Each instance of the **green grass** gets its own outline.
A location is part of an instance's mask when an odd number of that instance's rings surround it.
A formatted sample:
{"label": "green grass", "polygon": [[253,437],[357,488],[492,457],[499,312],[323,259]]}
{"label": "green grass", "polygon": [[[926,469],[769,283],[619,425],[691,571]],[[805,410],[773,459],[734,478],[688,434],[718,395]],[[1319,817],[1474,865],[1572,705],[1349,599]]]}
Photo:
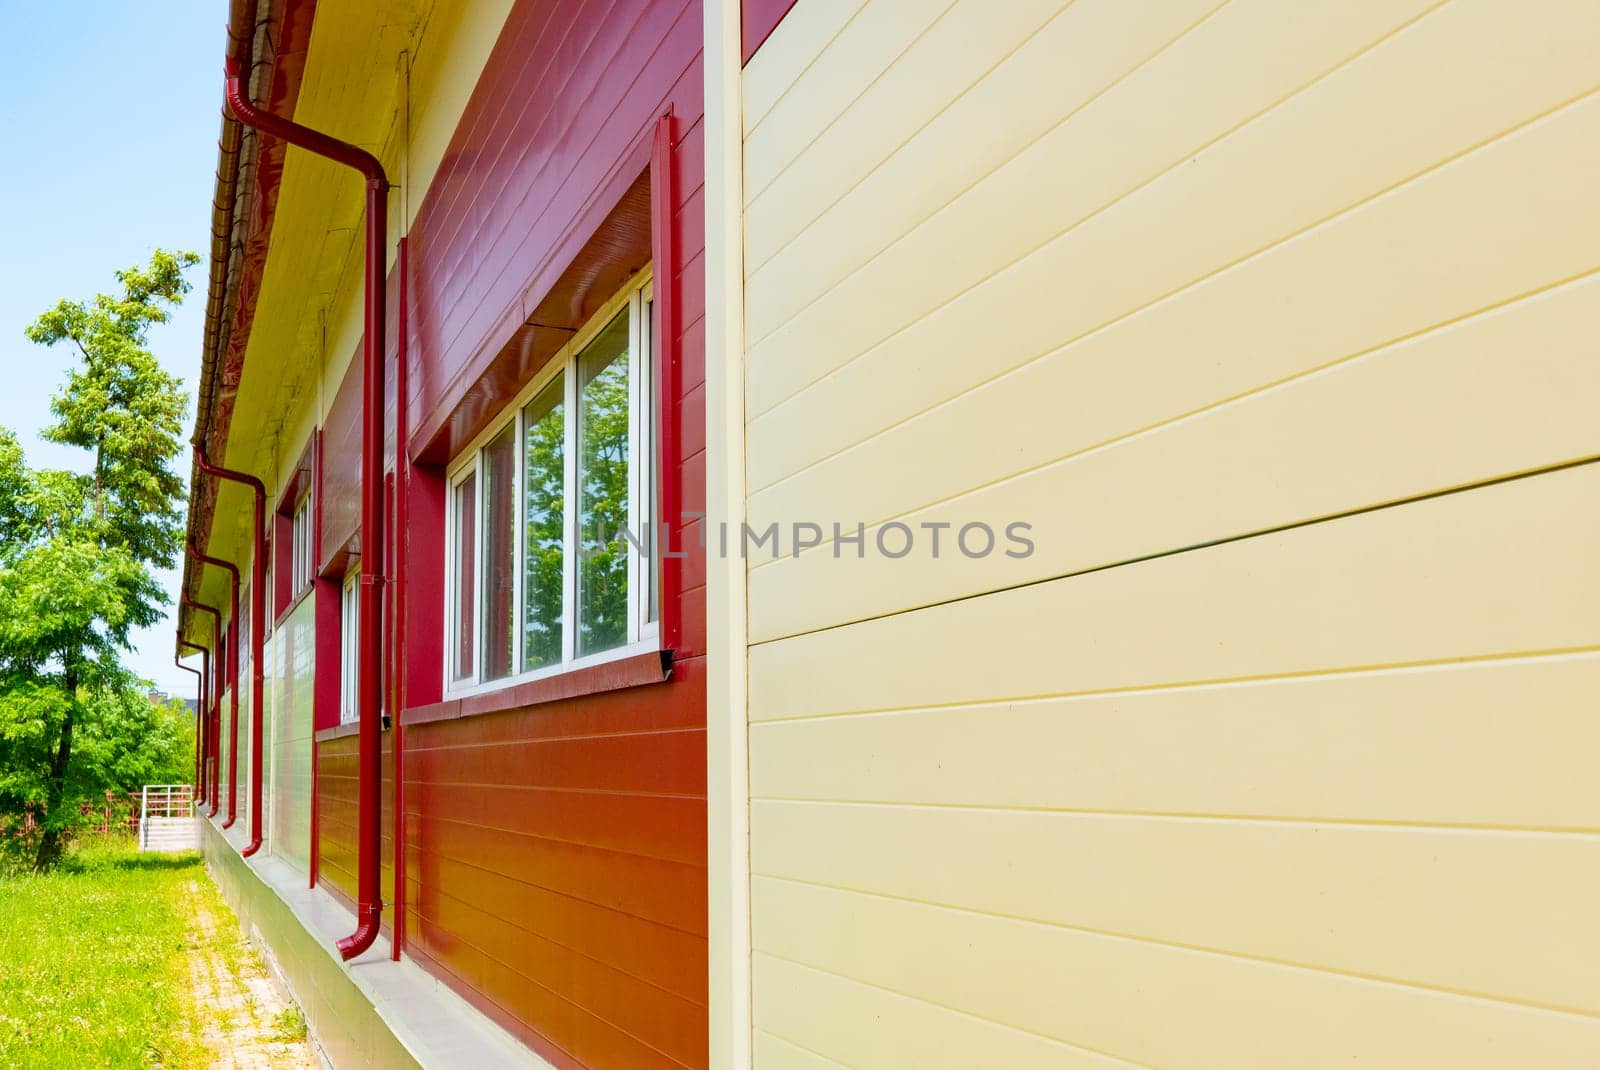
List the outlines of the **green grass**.
{"label": "green grass", "polygon": [[196,855],[138,855],[127,840],[75,848],[57,870],[46,875],[14,874],[0,879],[0,1067],[33,1070],[160,1068],[167,1070],[205,1065],[208,1060],[185,1002],[189,988],[185,905],[192,881],[203,894],[221,900]]}
{"label": "green grass", "polygon": [[291,1004],[283,1009],[274,1019],[275,1038],[281,1041],[297,1043],[307,1040],[308,1029],[303,1014],[297,1005]]}

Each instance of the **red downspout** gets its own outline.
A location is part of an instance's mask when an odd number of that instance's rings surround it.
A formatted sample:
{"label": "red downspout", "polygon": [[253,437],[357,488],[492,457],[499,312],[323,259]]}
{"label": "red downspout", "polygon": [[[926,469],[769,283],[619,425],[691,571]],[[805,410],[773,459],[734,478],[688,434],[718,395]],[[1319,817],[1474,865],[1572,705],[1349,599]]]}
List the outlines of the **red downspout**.
{"label": "red downspout", "polygon": [[222,825],[223,829],[231,828],[237,819],[238,792],[237,788],[238,704],[238,665],[239,657],[237,635],[239,620],[239,589],[240,577],[238,568],[230,562],[202,553],[191,541],[188,547],[190,558],[224,569],[230,577],[230,618],[229,640],[226,644],[227,658],[224,676],[230,687],[230,721],[228,732],[230,747],[228,779],[229,783],[227,817]]}
{"label": "red downspout", "polygon": [[682,643],[680,586],[685,550],[672,551],[672,532],[682,518],[678,456],[678,374],[679,288],[677,278],[678,247],[674,227],[678,196],[673,176],[673,158],[676,141],[676,118],[670,109],[656,121],[650,167],[654,273],[655,359],[657,486],[659,517],[655,517],[658,590],[659,645],[666,651],[678,651]]}
{"label": "red downspout", "polygon": [[[211,770],[206,779],[208,783],[210,811],[206,816],[212,818],[216,817],[219,807],[219,778],[214,759],[219,755],[218,740],[220,726],[214,718],[208,731],[208,759],[213,762]],[[186,593],[181,598],[182,604],[194,610],[211,614],[214,622],[214,634],[216,643],[220,643],[222,631],[220,610],[190,598]],[[216,658],[219,672],[210,674],[214,677],[219,674],[222,661],[222,651],[216,651]],[[216,713],[216,703],[212,702],[212,713]],[[216,681],[212,679],[213,689]]]}
{"label": "red downspout", "polygon": [[369,948],[379,934],[382,907],[380,885],[381,843],[381,680],[382,634],[380,618],[380,591],[384,576],[383,545],[384,362],[387,178],[377,157],[362,149],[258,108],[248,99],[242,57],[230,57],[227,64],[226,98],[229,109],[240,122],[359,171],[366,180],[366,245],[364,290],[362,457],[360,544],[363,557],[359,586],[358,651],[358,811],[357,930],[337,943],[341,956],[348,960]]}
{"label": "red downspout", "polygon": [[197,799],[202,789],[201,776],[203,763],[201,758],[204,738],[203,721],[204,698],[206,683],[207,651],[198,645],[181,640],[179,645],[198,652],[202,657],[201,669],[195,669],[182,663],[181,656],[175,650],[175,665],[179,668],[195,674],[198,679],[199,694],[196,705],[196,719],[195,770],[193,785]]}
{"label": "red downspout", "polygon": [[[266,591],[265,571],[266,559],[266,488],[261,480],[248,474],[211,464],[199,446],[194,448],[194,459],[200,470],[216,478],[244,484],[252,490],[254,498],[254,544],[251,574],[250,638],[251,642],[251,738],[249,843],[241,852],[242,857],[251,857],[262,847],[263,800],[264,646]],[[237,681],[235,672],[235,709],[237,704]]]}
{"label": "red downspout", "polygon": [[403,548],[409,528],[409,481],[410,477],[408,399],[408,238],[400,237],[397,254],[398,283],[395,442],[394,544],[391,641],[391,680],[394,769],[393,802],[394,878],[391,959],[399,961],[405,936],[406,879],[404,739],[403,713],[405,708],[405,642],[407,615],[406,583],[408,555]]}

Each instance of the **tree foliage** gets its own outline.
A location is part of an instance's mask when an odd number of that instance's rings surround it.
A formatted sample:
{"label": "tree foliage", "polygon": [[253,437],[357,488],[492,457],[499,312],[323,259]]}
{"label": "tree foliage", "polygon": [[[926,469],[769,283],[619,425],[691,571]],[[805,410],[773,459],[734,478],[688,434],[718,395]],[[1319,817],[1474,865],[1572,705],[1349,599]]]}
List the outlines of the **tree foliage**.
{"label": "tree foliage", "polygon": [[183,272],[199,260],[195,254],[157,251],[148,265],[117,272],[122,291],[85,302],[60,301],[25,331],[31,342],[70,350],[74,358],[64,387],[51,400],[52,423],[44,432],[46,439],[85,451],[85,470],[29,469],[14,434],[0,428],[0,821],[31,809],[43,822],[34,866],[45,869],[59,857],[61,835],[76,817],[77,801],[112,788],[130,789],[152,772],[172,776],[170,753],[183,734],[151,711],[143,686],[122,664],[134,629],[157,623],[168,600],[153,570],[174,565],[181,543],[183,482],[172,467],[179,454],[186,399],[181,382],[161,368],[146,346],[150,326],[165,322],[190,287]]}

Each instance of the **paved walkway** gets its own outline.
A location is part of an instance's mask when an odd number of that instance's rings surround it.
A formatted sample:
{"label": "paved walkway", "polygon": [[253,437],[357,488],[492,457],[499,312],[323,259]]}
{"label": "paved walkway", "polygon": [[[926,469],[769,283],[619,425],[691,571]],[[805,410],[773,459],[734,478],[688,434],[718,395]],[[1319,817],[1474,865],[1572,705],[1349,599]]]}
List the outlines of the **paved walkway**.
{"label": "paved walkway", "polygon": [[[293,1039],[294,1029],[284,1017],[292,1003],[255,952],[247,948],[241,956],[232,954],[228,941],[219,939],[216,919],[200,895],[191,894],[194,911],[190,916],[190,967],[196,1011],[202,1016],[201,1038],[215,1056],[211,1066],[217,1070],[315,1070],[320,1064],[305,1039]],[[191,893],[199,889],[191,882]]]}

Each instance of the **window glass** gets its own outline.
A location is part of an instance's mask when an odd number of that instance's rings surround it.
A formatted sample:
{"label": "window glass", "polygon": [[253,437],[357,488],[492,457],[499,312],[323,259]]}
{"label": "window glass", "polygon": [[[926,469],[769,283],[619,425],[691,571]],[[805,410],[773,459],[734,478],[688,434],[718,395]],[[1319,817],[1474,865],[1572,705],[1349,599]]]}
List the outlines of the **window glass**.
{"label": "window glass", "polygon": [[292,584],[292,595],[298,595],[311,580],[313,556],[310,499],[309,494],[302,498],[295,510],[292,521],[292,542],[293,550],[291,576]]}
{"label": "window glass", "polygon": [[358,680],[359,652],[359,568],[352,570],[346,578],[341,594],[340,675],[341,690],[340,709],[340,723],[351,723],[358,720],[359,703]]}
{"label": "window glass", "polygon": [[474,675],[475,665],[474,645],[476,554],[476,473],[469,475],[456,486],[453,507],[455,563],[452,585],[457,593],[452,664],[453,680],[469,679]]}
{"label": "window glass", "polygon": [[628,544],[625,531],[629,518],[629,315],[625,309],[585,348],[578,358],[578,563],[576,648],[579,656],[613,648],[628,641]]}
{"label": "window glass", "polygon": [[660,508],[657,473],[660,462],[654,443],[655,428],[649,420],[656,413],[655,388],[650,355],[652,351],[653,301],[645,300],[640,330],[641,341],[638,374],[640,379],[641,447],[649,458],[655,458],[655,463],[648,463],[640,477],[647,482],[649,490],[648,511],[643,519],[648,526],[649,542],[649,555],[640,572],[647,591],[645,620],[653,622],[659,620],[659,562],[667,529]]}
{"label": "window glass", "polygon": [[483,620],[480,634],[483,645],[482,680],[493,680],[509,676],[513,670],[513,655],[515,603],[516,504],[515,485],[517,439],[515,425],[508,425],[483,451],[478,475],[483,481],[482,590]]}
{"label": "window glass", "polygon": [[565,375],[559,375],[524,408],[524,521],[525,525],[523,670],[534,669],[559,662],[562,658],[565,507]]}

